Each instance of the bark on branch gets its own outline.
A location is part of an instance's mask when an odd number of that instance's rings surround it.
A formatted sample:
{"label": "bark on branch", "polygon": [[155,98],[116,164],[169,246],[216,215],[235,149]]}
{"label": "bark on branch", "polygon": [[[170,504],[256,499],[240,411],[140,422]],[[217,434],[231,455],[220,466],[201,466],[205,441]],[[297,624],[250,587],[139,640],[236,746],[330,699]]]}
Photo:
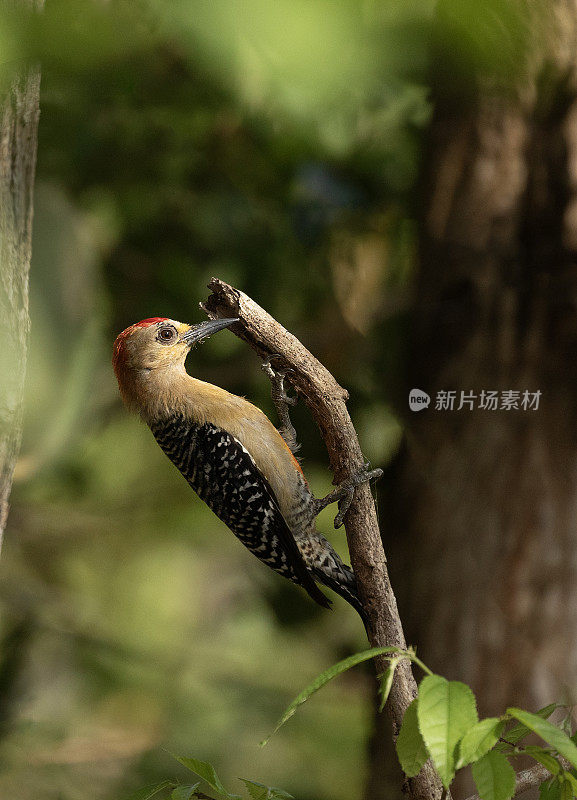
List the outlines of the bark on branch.
{"label": "bark on branch", "polygon": [[[202,307],[210,318],[238,317],[240,322],[229,328],[253,348],[263,360],[276,353],[280,358],[274,365],[291,369],[290,381],[304,400],[320,430],[327,449],[335,483],[340,482],[360,469],[364,463],[359,441],[346,407],[347,393],[321,363],[292,335],[247,295],[214,277],[207,287],[213,292]],[[345,517],[345,526],[352,565],[358,582],[360,598],[367,612],[369,642],[374,647],[395,645],[404,649],[406,645],[396,600],[389,578],[373,499],[369,485],[357,487],[353,501]],[[417,689],[409,662],[400,662],[386,708],[393,722],[393,733],[396,739],[406,709],[416,695]],[[441,784],[429,761],[417,777],[407,780],[403,788],[410,800],[438,800],[442,793]],[[387,663],[375,659],[377,671],[382,672]]]}

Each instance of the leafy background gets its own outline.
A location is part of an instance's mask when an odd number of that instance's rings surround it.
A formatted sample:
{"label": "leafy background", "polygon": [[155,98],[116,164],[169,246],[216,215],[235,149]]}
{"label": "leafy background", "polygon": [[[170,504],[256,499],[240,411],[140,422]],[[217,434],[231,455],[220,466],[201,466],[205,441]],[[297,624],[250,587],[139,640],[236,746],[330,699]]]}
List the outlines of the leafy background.
{"label": "leafy background", "polygon": [[[372,683],[358,670],[330,686],[263,750],[257,746],[293,695],[317,672],[363,645],[363,630],[353,610],[337,598],[331,615],[258,564],[193,495],[156,446],[147,430],[121,407],[109,360],[113,339],[125,326],[150,315],[198,322],[208,279],[214,274],[244,289],[300,337],[351,392],[350,406],[367,458],[385,468],[397,452],[402,434],[404,347],[416,245],[414,204],[423,137],[430,114],[427,86],[431,3],[412,2],[256,0],[185,3],[49,0],[35,24],[5,12],[0,21],[1,77],[4,81],[31,56],[42,61],[42,91],[31,283],[31,333],[22,454],[18,463],[0,581],[2,653],[0,667],[0,794],[5,797],[83,800],[121,798],[143,784],[181,773],[168,752],[188,752],[215,764],[229,787],[239,775],[282,787],[303,800],[361,797],[371,719]],[[188,360],[194,374],[244,395],[272,413],[268,384],[253,354],[229,333],[211,339]],[[327,492],[331,480],[319,435],[302,407],[294,412],[306,470],[316,494]],[[344,536],[332,530],[330,510],[321,517],[320,528],[345,555]]]}

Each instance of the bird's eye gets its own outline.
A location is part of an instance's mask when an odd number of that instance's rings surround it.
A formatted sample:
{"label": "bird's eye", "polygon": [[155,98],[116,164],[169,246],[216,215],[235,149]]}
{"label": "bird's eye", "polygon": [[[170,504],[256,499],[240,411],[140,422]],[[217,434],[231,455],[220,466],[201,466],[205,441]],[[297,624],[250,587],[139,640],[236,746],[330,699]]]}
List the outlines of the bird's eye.
{"label": "bird's eye", "polygon": [[165,344],[170,343],[174,341],[177,335],[176,329],[171,326],[164,326],[159,329],[157,334],[157,338],[161,343]]}

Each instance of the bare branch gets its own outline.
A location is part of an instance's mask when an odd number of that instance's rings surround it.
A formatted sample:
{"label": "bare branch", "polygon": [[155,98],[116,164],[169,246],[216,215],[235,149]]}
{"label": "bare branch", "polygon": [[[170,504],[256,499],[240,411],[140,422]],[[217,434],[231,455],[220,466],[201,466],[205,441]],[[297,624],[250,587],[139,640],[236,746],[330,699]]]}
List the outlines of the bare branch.
{"label": "bare branch", "polygon": [[[202,307],[210,318],[238,317],[240,322],[229,328],[253,348],[263,360],[274,354],[279,356],[276,362],[282,369],[292,369],[290,380],[306,403],[321,432],[327,449],[335,483],[339,483],[363,467],[364,461],[357,435],[346,407],[347,393],[321,363],[292,335],[248,296],[214,277],[209,284],[212,294]],[[356,489],[354,499],[345,517],[345,526],[352,565],[358,582],[360,596],[368,617],[368,637],[372,646],[406,646],[396,601],[389,578],[373,499],[369,485],[363,484]],[[404,661],[399,664],[387,706],[396,739],[406,709],[416,695],[417,689],[409,662]],[[430,763],[427,763],[419,775],[405,782],[404,791],[413,800],[440,800],[442,789],[440,782]],[[376,662],[378,672],[385,670],[386,662]]]}

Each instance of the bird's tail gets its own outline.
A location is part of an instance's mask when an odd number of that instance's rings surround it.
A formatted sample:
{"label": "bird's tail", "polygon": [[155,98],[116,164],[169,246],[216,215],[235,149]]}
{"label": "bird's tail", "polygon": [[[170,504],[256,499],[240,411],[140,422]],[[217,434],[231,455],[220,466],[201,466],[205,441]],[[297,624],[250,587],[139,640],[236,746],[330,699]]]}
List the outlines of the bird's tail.
{"label": "bird's tail", "polygon": [[315,578],[321,583],[331,589],[346,600],[357,612],[360,616],[366,629],[368,624],[367,616],[358,596],[356,579],[350,567],[341,564],[338,574],[324,572],[318,568],[313,568],[312,572]]}

